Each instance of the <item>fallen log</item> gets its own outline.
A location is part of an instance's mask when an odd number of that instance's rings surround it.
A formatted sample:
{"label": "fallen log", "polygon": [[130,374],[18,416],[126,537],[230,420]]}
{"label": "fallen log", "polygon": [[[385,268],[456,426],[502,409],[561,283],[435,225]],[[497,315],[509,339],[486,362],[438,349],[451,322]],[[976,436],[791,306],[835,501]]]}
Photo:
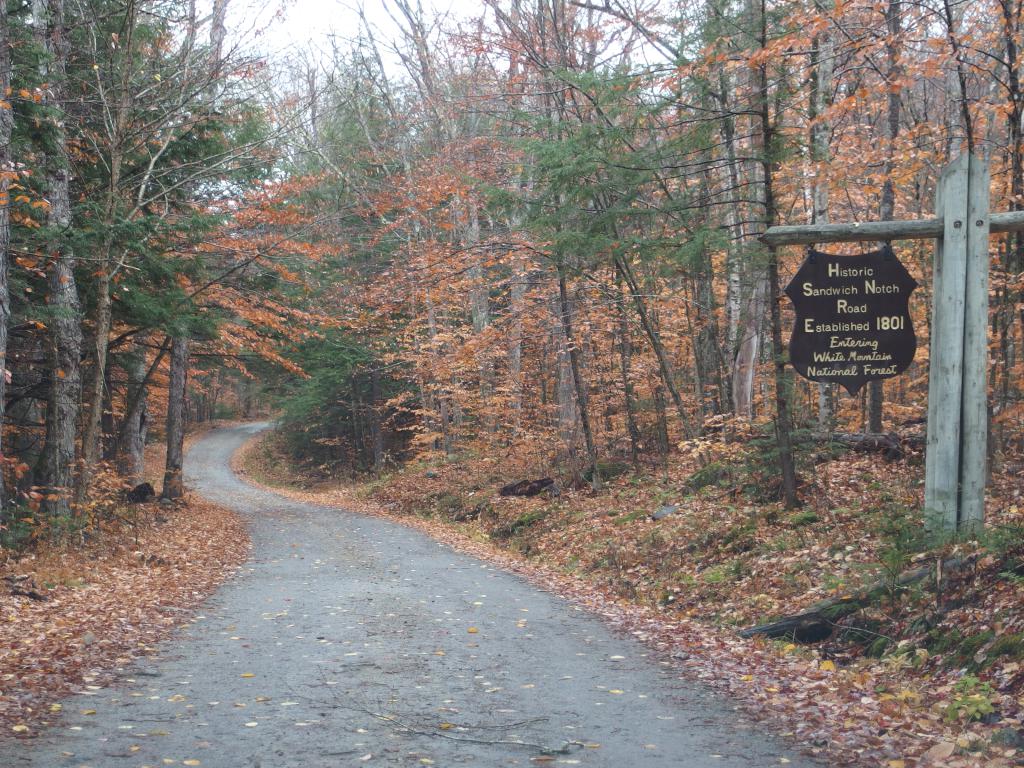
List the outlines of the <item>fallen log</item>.
{"label": "fallen log", "polygon": [[749,638],[759,635],[774,638],[788,637],[795,642],[809,644],[828,639],[833,633],[837,621],[874,603],[884,596],[899,592],[909,586],[923,582],[926,589],[937,591],[946,577],[959,573],[974,565],[981,556],[981,552],[964,557],[959,556],[933,562],[904,572],[894,579],[879,580],[858,592],[824,600],[814,604],[807,611],[782,618],[773,622],[744,629],[739,632],[740,637]]}
{"label": "fallen log", "polygon": [[925,443],[925,437],[916,434],[904,435],[893,433],[835,433],[815,433],[810,437],[814,442],[823,443],[838,443],[858,452],[871,453],[880,453],[886,461],[896,461],[903,458],[906,454],[908,449],[923,450]]}
{"label": "fallen log", "polygon": [[499,495],[503,497],[517,496],[526,497],[536,496],[554,485],[554,480],[551,478],[543,478],[536,480],[523,480],[508,484],[502,487],[499,491]]}
{"label": "fallen log", "polygon": [[740,636],[747,638],[757,635],[762,635],[771,638],[787,638],[802,644],[809,644],[819,642],[826,639],[833,634],[834,623],[815,610],[804,613],[786,617],[777,621],[740,631]]}
{"label": "fallen log", "polygon": [[39,591],[37,586],[34,582],[30,575],[24,575],[18,576],[9,575],[4,577],[4,579],[8,586],[9,592],[12,596],[23,596],[38,601],[47,601],[49,596]]}

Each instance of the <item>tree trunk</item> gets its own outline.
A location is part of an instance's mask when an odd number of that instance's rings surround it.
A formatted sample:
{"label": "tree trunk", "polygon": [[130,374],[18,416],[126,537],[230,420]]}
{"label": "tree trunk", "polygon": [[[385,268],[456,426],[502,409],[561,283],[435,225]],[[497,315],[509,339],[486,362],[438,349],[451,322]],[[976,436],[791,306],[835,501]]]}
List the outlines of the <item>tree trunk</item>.
{"label": "tree trunk", "polygon": [[105,230],[96,268],[96,299],[94,345],[94,365],[86,399],[87,414],[82,442],[82,466],[77,487],[76,500],[80,506],[84,502],[100,456],[101,431],[112,308],[111,285],[115,267],[112,256],[115,245],[114,227],[118,217],[118,198],[121,193],[121,182],[125,137],[130,125],[134,95],[131,79],[134,62],[133,52],[138,10],[138,3],[131,2],[126,5],[119,41],[125,52],[121,65],[121,75],[115,102],[103,105],[114,114],[103,124],[107,126],[108,160],[109,175],[107,185],[102,224]]}
{"label": "tree trunk", "polygon": [[[830,142],[832,127],[830,122],[824,115],[831,106],[834,74],[835,45],[831,27],[827,28],[815,37],[813,44],[812,84],[809,115],[811,151],[814,179],[811,220],[812,224],[826,224],[830,222],[829,201],[830,190],[828,168],[830,160]],[[818,404],[818,430],[824,432],[830,432],[834,423],[834,408],[833,385],[826,382],[817,382]],[[817,4],[820,11],[824,6],[831,7],[831,0]]]}
{"label": "tree trunk", "polygon": [[[725,212],[726,224],[732,236],[727,255],[727,270],[728,274],[726,302],[727,344],[728,354],[733,361],[737,358],[740,322],[742,311],[742,262],[738,247],[743,241],[745,233],[743,210],[740,197],[739,162],[737,158],[735,132],[735,117],[728,104],[727,97],[733,93],[728,73],[725,68],[719,68],[720,128],[726,155],[728,174],[728,204]],[[735,383],[732,390],[735,396]]]}
{"label": "tree trunk", "polygon": [[85,501],[92,478],[99,462],[103,405],[105,398],[105,385],[109,336],[111,324],[111,305],[109,259],[102,259],[96,281],[97,302],[95,324],[94,351],[94,363],[86,403],[85,429],[82,440],[82,466],[76,492],[76,501],[80,506]]}
{"label": "tree trunk", "polygon": [[523,329],[523,317],[525,309],[525,300],[528,277],[526,266],[521,260],[517,258],[513,272],[511,290],[511,315],[512,327],[508,358],[510,384],[512,392],[513,432],[517,434],[521,426],[523,401],[522,364]]}
{"label": "tree trunk", "polygon": [[[895,154],[895,143],[899,135],[902,90],[898,85],[903,74],[903,68],[900,62],[900,37],[902,33],[902,0],[890,0],[885,11],[888,34],[886,48],[888,92],[886,118],[883,122],[886,142],[885,176],[880,203],[880,219],[884,221],[894,219],[895,207],[895,188],[891,178]],[[868,384],[868,432],[879,433],[883,428],[884,385],[880,379]]]}
{"label": "tree trunk", "polygon": [[620,357],[619,361],[622,380],[625,417],[625,422],[630,442],[630,453],[632,464],[637,465],[639,458],[639,446],[641,438],[635,415],[636,407],[634,390],[631,377],[632,351],[631,337],[622,282],[621,273],[616,271],[616,309],[617,313]]}
{"label": "tree trunk", "polygon": [[[50,206],[47,212],[48,227],[55,233],[46,245],[52,262],[48,277],[48,301],[52,315],[49,330],[48,366],[51,373],[51,384],[46,416],[46,434],[38,481],[44,490],[43,513],[50,516],[66,516],[71,512],[71,493],[74,479],[76,426],[79,412],[81,347],[80,308],[74,271],[75,259],[66,234],[71,227],[70,174],[63,123],[54,120],[51,130],[53,151],[45,157],[46,184]],[[38,21],[36,28],[47,57],[47,74],[54,104],[60,106],[66,98],[67,87],[66,78],[67,47],[63,0],[47,0],[41,6],[46,18]]]}
{"label": "tree trunk", "polygon": [[[445,392],[437,392],[436,384],[432,383],[428,384],[430,395],[430,399],[435,402],[437,411],[440,431],[442,435],[442,446],[445,456],[451,456],[453,445],[450,428],[450,417],[448,400]],[[431,294],[428,288],[425,294],[425,301],[427,309],[428,327],[431,355],[436,360],[440,356],[435,342],[438,335],[436,313]]]}
{"label": "tree trunk", "polygon": [[[784,501],[787,509],[797,507],[796,477],[792,443],[792,430],[789,403],[790,387],[782,338],[781,314],[777,249],[769,245],[767,252],[768,301],[770,314],[776,409],[775,428]],[[773,182],[774,176],[773,148],[774,142],[774,127],[770,113],[768,66],[762,63],[758,68],[757,105],[759,116],[758,140],[763,177],[764,227],[771,227],[775,222],[776,213]],[[759,41],[763,50],[767,45],[767,0],[759,0]]]}
{"label": "tree trunk", "polygon": [[104,384],[104,393],[100,442],[102,450],[101,454],[104,461],[112,461],[116,459],[117,447],[115,422],[113,410],[114,384],[112,380],[113,366],[108,364]]}
{"label": "tree trunk", "polygon": [[175,336],[171,344],[170,375],[166,429],[167,452],[162,494],[161,498],[176,499],[184,497],[183,475],[183,450],[185,427],[185,406],[189,351],[189,340],[187,336]]}
{"label": "tree trunk", "polygon": [[373,458],[373,468],[376,473],[383,472],[385,456],[383,432],[381,421],[382,395],[381,377],[380,370],[375,366],[371,372],[371,381],[370,424]]}
{"label": "tree trunk", "polygon": [[[479,209],[476,201],[471,198],[463,201],[461,206],[465,211],[461,237],[463,247],[472,251],[470,255],[471,263],[469,274],[471,284],[469,294],[471,321],[475,336],[480,337],[490,324],[489,294],[484,266],[479,249],[480,233]],[[485,344],[478,356],[481,403],[484,410],[489,410],[487,404],[494,391],[494,365],[489,347]],[[493,431],[498,423],[491,417],[486,417],[489,431]]]}
{"label": "tree trunk", "polygon": [[[119,473],[133,485],[142,482],[144,467],[144,452],[146,436],[148,431],[148,411],[146,391],[149,374],[143,347],[138,347],[126,363],[128,378],[126,410],[117,443],[117,466]],[[163,358],[166,345],[157,356]]]}
{"label": "tree trunk", "polygon": [[[0,458],[5,454],[2,436],[5,419],[8,333],[10,311],[8,268],[10,236],[9,179],[6,173],[11,167],[10,141],[13,129],[13,115],[11,106],[0,97],[0,130]],[[7,94],[11,87],[11,47],[9,33],[7,3],[0,1],[0,94]],[[0,522],[4,519],[7,502],[3,468],[0,464]]]}
{"label": "tree trunk", "polygon": [[587,395],[583,382],[580,368],[579,353],[573,330],[570,300],[568,296],[566,279],[563,267],[559,265],[558,276],[559,298],[559,313],[562,331],[566,344],[574,391],[589,464],[592,469],[592,487],[596,492],[600,487],[600,475],[597,463],[597,456],[590,422]]}
{"label": "tree trunk", "polygon": [[768,290],[765,278],[762,273],[757,278],[747,298],[741,319],[740,330],[736,340],[736,351],[733,368],[732,387],[733,402],[736,414],[749,419],[753,417],[753,399],[754,381],[757,365],[759,361],[765,311],[765,300]]}
{"label": "tree trunk", "polygon": [[[1021,36],[1020,0],[1000,0],[1005,68],[1006,96],[1005,100],[1008,162],[1010,190],[1009,206],[1012,211],[1024,210],[1024,113],[1024,89],[1021,82]],[[996,288],[997,303],[994,323],[1000,346],[1001,366],[993,366],[993,389],[997,396],[997,410],[1001,411],[1012,403],[1011,384],[1018,381],[1014,374],[1017,352],[1017,339],[1012,330],[1017,320],[1016,305],[1024,306],[1024,285],[1020,289]],[[1018,274],[1024,271],[1024,233],[1017,232],[1008,236],[1004,246],[1003,269],[1009,274]],[[1024,313],[1020,318],[1024,326]],[[996,369],[1001,368],[996,378]]]}

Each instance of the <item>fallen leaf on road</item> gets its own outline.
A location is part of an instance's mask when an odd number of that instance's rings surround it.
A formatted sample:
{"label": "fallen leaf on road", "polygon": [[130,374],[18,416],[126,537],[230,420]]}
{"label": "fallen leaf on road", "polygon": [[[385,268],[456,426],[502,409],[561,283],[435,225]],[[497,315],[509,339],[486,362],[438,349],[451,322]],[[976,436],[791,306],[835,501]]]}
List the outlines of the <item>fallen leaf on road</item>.
{"label": "fallen leaf on road", "polygon": [[935,762],[949,758],[953,753],[955,749],[955,745],[950,742],[938,742],[926,751],[922,756],[922,760]]}

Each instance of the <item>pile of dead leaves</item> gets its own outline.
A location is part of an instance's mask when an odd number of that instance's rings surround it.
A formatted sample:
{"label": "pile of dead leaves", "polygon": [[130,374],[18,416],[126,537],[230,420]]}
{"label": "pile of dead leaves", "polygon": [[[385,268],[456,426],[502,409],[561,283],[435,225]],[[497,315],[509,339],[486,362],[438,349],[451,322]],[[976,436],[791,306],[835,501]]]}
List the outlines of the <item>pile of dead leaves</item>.
{"label": "pile of dead leaves", "polygon": [[46,548],[0,565],[0,603],[3,613],[0,623],[0,729],[9,734],[30,735],[60,711],[59,700],[66,695],[98,684],[112,671],[126,668],[135,658],[152,652],[157,642],[187,619],[189,610],[201,602],[245,560],[250,545],[243,523],[234,513],[193,497],[187,503],[174,505],[145,504],[144,522],[122,537],[107,534],[90,544],[60,549]]}

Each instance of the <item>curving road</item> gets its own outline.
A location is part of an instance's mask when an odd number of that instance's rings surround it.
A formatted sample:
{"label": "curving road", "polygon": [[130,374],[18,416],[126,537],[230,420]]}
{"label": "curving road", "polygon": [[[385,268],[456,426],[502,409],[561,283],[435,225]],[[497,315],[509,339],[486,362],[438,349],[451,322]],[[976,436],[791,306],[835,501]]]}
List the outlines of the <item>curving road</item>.
{"label": "curving road", "polygon": [[802,768],[816,765],[739,716],[728,702],[684,680],[635,641],[614,635],[595,618],[507,573],[452,550],[419,533],[387,521],[291,501],[245,484],[230,471],[228,458],[261,424],[217,430],[197,442],[188,455],[186,474],[191,488],[216,502],[240,510],[249,521],[255,552],[239,576],[220,588],[187,630],[162,645],[160,657],[146,660],[112,687],[68,699],[62,721],[36,740],[0,744],[0,766],[51,768],[131,768],[194,765],[216,768],[374,766],[480,766],[576,765],[609,768],[789,765]]}

